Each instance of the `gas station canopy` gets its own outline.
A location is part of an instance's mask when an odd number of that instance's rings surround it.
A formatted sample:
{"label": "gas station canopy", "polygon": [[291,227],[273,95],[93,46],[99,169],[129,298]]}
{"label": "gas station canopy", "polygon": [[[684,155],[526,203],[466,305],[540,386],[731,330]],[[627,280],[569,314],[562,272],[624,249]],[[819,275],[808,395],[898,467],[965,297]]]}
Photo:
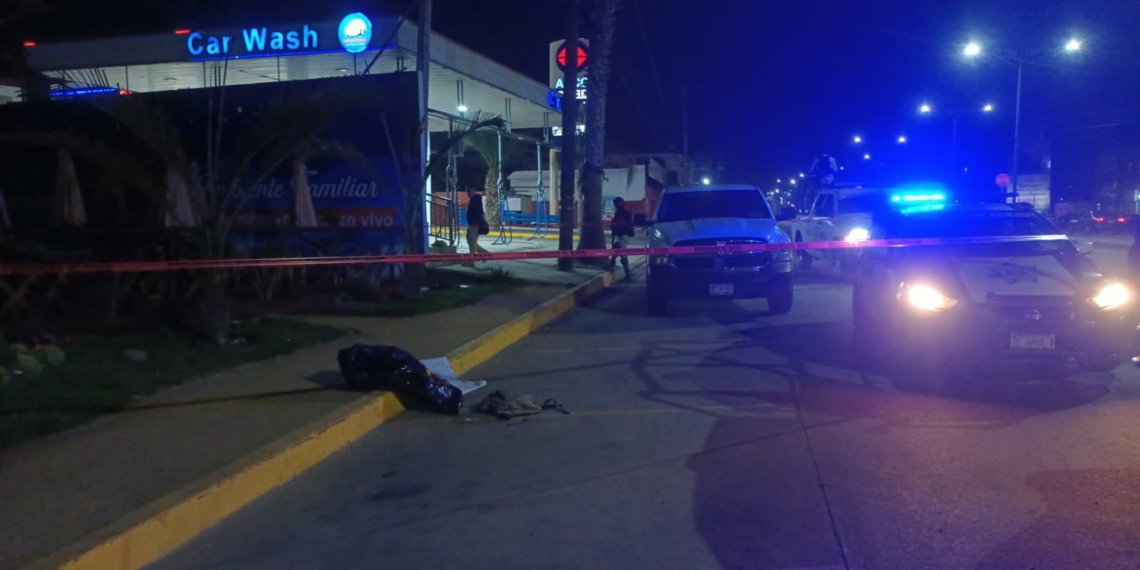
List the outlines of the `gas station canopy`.
{"label": "gas station canopy", "polygon": [[[137,93],[218,86],[218,75],[224,70],[224,85],[238,85],[361,75],[379,54],[368,73],[381,74],[416,70],[417,26],[405,21],[393,36],[397,20],[393,18],[372,21],[360,13],[347,15],[341,21],[225,30],[178,30],[167,34],[36,45],[28,48],[28,65],[60,83],[52,91],[53,97],[77,96],[90,91],[91,84]],[[510,69],[434,32],[431,38],[429,106],[432,111],[431,131],[446,131],[449,127],[448,117],[469,117],[476,112],[504,117],[512,129],[543,128],[560,124],[559,112],[552,106],[549,86]],[[84,77],[83,85],[67,84]]]}

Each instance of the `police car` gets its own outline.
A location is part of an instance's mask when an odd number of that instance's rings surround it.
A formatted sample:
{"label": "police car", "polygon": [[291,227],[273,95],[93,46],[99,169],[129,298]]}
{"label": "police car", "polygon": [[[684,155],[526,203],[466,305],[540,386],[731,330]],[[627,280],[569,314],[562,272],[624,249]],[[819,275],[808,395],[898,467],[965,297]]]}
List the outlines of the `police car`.
{"label": "police car", "polygon": [[[1004,204],[953,204],[944,188],[903,190],[889,196],[893,207],[876,213],[872,225],[857,237],[873,239],[935,238],[949,241],[940,245],[861,249],[853,291],[853,313],[857,339],[883,356],[893,378],[916,386],[935,387],[956,380],[991,378],[995,369],[1014,364],[1019,371],[1037,364],[1047,371],[1075,365],[1087,370],[1109,371],[1126,360],[1130,329],[1127,318],[1130,294],[1125,284],[1108,278],[1066,236],[1037,212]],[[991,236],[1028,236],[1035,240],[998,243],[951,243],[954,238],[980,238]]]}

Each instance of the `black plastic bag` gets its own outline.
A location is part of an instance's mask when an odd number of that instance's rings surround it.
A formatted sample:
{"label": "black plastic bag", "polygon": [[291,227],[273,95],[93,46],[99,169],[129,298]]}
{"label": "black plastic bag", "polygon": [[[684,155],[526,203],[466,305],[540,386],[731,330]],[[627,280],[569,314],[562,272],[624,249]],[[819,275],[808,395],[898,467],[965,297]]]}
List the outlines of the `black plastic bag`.
{"label": "black plastic bag", "polygon": [[337,359],[341,372],[350,388],[361,390],[385,389],[400,395],[411,396],[421,400],[433,410],[453,415],[457,414],[462,406],[463,395],[461,391],[446,380],[430,372],[417,358],[400,348],[391,346],[374,346],[357,344],[339,351]]}

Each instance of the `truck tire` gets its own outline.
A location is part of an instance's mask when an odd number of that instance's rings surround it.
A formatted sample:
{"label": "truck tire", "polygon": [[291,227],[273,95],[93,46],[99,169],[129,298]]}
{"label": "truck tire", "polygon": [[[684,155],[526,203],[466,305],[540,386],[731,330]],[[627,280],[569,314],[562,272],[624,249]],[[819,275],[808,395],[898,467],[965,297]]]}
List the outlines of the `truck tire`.
{"label": "truck tire", "polygon": [[659,281],[651,277],[646,280],[647,311],[651,316],[666,316],[668,311],[666,293],[665,289]]}
{"label": "truck tire", "polygon": [[[813,258],[807,250],[799,250],[798,252],[800,268],[806,270],[811,270],[813,263]],[[799,243],[803,243],[804,241],[801,233],[797,231],[794,242]]]}
{"label": "truck tire", "polygon": [[771,284],[772,289],[769,293],[767,297],[769,312],[773,314],[786,314],[792,310],[794,298],[794,288],[790,277],[785,275],[779,278]]}

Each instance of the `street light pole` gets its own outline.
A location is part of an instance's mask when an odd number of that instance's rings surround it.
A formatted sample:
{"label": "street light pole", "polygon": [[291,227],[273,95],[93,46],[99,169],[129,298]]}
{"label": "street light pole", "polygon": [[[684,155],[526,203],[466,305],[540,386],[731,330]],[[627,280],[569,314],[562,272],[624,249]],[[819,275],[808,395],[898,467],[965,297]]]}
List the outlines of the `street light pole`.
{"label": "street light pole", "polygon": [[1015,202],[1018,189],[1019,161],[1020,143],[1020,127],[1023,67],[1024,59],[1019,57],[1017,61],[1018,70],[1017,79],[1017,86],[1015,108],[1015,121],[1011,179],[1012,189]]}
{"label": "street light pole", "polygon": [[957,140],[958,124],[960,116],[960,113],[954,111],[952,123],[952,154],[951,152],[952,175],[956,173],[957,164]]}

